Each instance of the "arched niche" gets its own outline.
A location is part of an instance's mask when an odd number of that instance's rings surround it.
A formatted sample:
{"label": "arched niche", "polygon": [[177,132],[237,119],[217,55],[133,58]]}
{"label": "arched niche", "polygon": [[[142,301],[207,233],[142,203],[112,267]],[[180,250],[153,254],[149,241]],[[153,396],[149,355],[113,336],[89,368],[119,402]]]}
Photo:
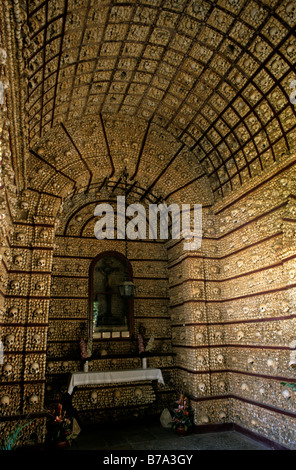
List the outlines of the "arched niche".
{"label": "arched niche", "polygon": [[94,339],[107,339],[130,338],[134,336],[133,307],[133,298],[125,298],[120,295],[119,286],[126,280],[126,276],[132,280],[133,274],[131,264],[123,254],[115,251],[105,251],[96,256],[90,265],[89,274],[89,336]]}

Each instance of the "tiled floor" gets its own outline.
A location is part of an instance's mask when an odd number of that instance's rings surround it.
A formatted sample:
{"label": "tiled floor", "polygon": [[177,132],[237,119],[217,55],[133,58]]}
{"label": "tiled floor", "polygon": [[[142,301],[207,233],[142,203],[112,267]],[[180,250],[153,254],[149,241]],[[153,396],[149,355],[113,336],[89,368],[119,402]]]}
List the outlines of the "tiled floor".
{"label": "tiled floor", "polygon": [[163,428],[158,421],[141,424],[130,424],[122,426],[115,424],[102,427],[98,426],[94,426],[87,429],[82,429],[78,437],[73,442],[69,450],[161,450],[247,450],[270,450],[270,448],[242,434],[235,431],[226,431],[217,433],[197,434],[192,433],[184,437],[177,436],[175,431]]}

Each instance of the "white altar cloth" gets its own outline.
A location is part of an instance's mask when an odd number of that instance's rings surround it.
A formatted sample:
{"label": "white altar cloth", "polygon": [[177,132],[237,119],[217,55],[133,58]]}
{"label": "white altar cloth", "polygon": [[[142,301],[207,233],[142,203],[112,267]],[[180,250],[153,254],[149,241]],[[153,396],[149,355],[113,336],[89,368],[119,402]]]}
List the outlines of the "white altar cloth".
{"label": "white altar cloth", "polygon": [[70,377],[68,385],[68,392],[71,396],[75,386],[84,385],[104,384],[111,383],[122,383],[138,381],[142,381],[157,380],[159,383],[164,384],[162,373],[160,369],[152,368],[148,368],[144,369],[137,369],[123,370],[109,371],[95,372],[97,371],[89,372],[73,372]]}

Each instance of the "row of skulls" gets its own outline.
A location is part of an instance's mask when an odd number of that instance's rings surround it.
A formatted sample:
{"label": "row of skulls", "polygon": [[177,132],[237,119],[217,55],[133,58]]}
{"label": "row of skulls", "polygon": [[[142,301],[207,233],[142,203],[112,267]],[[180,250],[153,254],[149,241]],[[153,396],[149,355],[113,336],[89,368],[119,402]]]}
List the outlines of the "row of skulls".
{"label": "row of skulls", "polygon": [[[13,319],[18,319],[20,313],[20,309],[19,308],[15,306],[10,306],[7,312],[8,319],[12,320]],[[33,310],[32,315],[34,317],[41,317],[43,314],[43,309],[40,307],[38,307]]]}
{"label": "row of skulls", "polygon": [[[46,282],[42,281],[37,281],[34,286],[35,291],[42,293],[46,292],[46,288],[47,286]],[[20,281],[13,279],[15,280],[10,281],[10,283],[9,285],[11,290],[17,292],[21,290],[22,284]]]}
{"label": "row of skulls", "polygon": [[[12,347],[15,343],[15,339],[16,339],[14,334],[8,334],[5,338],[4,343],[7,348],[12,348]],[[41,344],[41,339],[42,339],[40,334],[36,333],[37,334],[33,334],[31,340],[33,346],[37,346]]]}
{"label": "row of skulls", "polygon": [[[47,242],[49,240],[50,236],[50,232],[49,230],[44,228],[39,232],[37,237],[39,241],[43,242]],[[16,233],[15,238],[17,242],[24,242],[26,238],[26,233],[22,232],[24,231],[20,231]]]}
{"label": "row of skulls", "polygon": [[[93,404],[97,403],[98,399],[98,393],[95,391],[91,391],[89,395],[89,399],[92,404]],[[143,390],[140,388],[135,388],[134,391],[134,397],[137,399],[141,399],[144,395]],[[113,392],[113,398],[115,401],[121,399],[121,393],[118,389]]]}
{"label": "row of skulls", "polygon": [[[24,263],[25,259],[24,256],[20,255],[16,255],[13,259],[13,261],[14,265],[18,267],[22,267]],[[46,267],[47,263],[47,259],[45,257],[41,257],[36,260],[35,268],[42,268]]]}
{"label": "row of skulls", "polygon": [[[0,404],[2,409],[4,409],[10,406],[11,402],[11,400],[10,396],[6,395],[3,395],[0,399]],[[28,397],[28,404],[33,406],[38,404],[40,400],[39,396],[37,394],[33,394]]]}
{"label": "row of skulls", "polygon": [[[5,363],[3,366],[2,371],[3,376],[6,377],[11,377],[13,374],[13,365],[9,363]],[[31,374],[35,376],[39,374],[41,370],[39,363],[35,362],[33,363],[32,363],[29,369]]]}

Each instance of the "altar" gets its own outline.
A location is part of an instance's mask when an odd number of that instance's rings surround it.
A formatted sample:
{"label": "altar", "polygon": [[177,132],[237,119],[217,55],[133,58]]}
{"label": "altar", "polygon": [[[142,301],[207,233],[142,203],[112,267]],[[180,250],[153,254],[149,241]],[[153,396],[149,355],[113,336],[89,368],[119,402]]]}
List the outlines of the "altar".
{"label": "altar", "polygon": [[151,381],[155,380],[164,385],[164,380],[160,369],[152,368],[131,369],[108,371],[75,372],[71,373],[68,384],[68,391],[69,395],[72,395],[73,391],[76,386],[83,386],[101,384],[110,384],[134,382],[145,381]]}

